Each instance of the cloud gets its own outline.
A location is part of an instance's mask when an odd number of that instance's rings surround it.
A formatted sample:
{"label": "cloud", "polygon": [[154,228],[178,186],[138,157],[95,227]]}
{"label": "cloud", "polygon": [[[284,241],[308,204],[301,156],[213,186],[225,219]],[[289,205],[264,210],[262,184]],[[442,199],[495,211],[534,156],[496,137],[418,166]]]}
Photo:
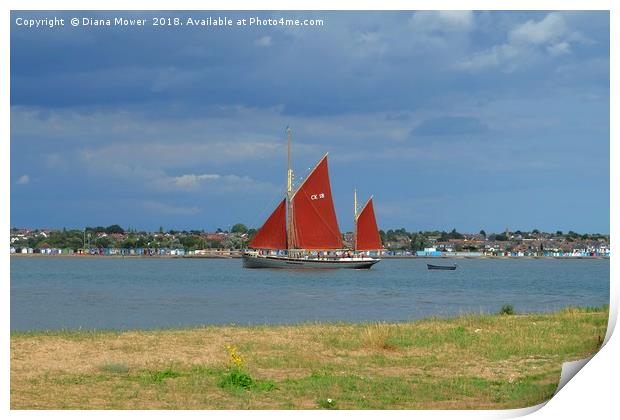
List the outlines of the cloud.
{"label": "cloud", "polygon": [[154,162],[147,166],[141,166],[149,163],[145,161],[130,162],[132,159],[115,161],[101,158],[109,153],[108,149],[101,151],[82,151],[80,161],[87,172],[94,176],[105,172],[107,178],[121,180],[125,183],[134,183],[142,189],[166,193],[170,192],[189,193],[196,193],[200,192],[213,194],[250,193],[256,194],[275,191],[277,187],[270,183],[259,181],[247,176],[240,176],[232,174],[224,175],[214,173],[204,174],[192,174],[170,175]]}
{"label": "cloud", "polygon": [[557,40],[564,36],[569,32],[564,18],[558,13],[550,13],[539,21],[529,20],[511,30],[508,37],[511,44],[522,44],[543,45]]}
{"label": "cloud", "polygon": [[363,31],[355,34],[353,37],[354,44],[350,50],[355,59],[365,59],[383,55],[389,51],[389,42],[384,35],[376,31]]}
{"label": "cloud", "polygon": [[150,89],[152,92],[159,93],[169,90],[184,88],[194,85],[201,77],[200,71],[194,70],[187,70],[176,67],[165,67],[149,72],[148,77],[150,80]]}
{"label": "cloud", "polygon": [[[278,109],[253,109],[241,107],[216,107],[205,109],[200,117],[186,115],[174,116],[169,113],[151,115],[144,109],[137,111],[130,108],[92,109],[85,107],[49,110],[41,107],[11,107],[12,138],[20,138],[46,152],[41,158],[48,168],[58,168],[69,163],[68,151],[81,150],[80,158],[92,161],[104,161],[108,164],[124,163],[136,166],[185,167],[194,165],[239,163],[259,160],[286,152],[283,118]],[[239,125],[239,121],[248,121],[251,126]],[[305,147],[299,141],[297,147]]]}
{"label": "cloud", "polygon": [[564,41],[560,42],[547,46],[547,51],[553,56],[557,56],[565,54],[569,54],[571,52],[571,48],[569,43]]}
{"label": "cloud", "polygon": [[458,136],[478,134],[488,131],[488,127],[478,119],[473,117],[459,116],[444,116],[440,117],[432,118],[423,121],[411,131],[411,136]]}
{"label": "cloud", "polygon": [[171,180],[173,185],[180,188],[185,189],[194,189],[198,187],[202,181],[211,181],[218,180],[222,177],[217,174],[205,174],[203,175],[184,175],[172,178]]}
{"label": "cloud", "polygon": [[267,35],[265,36],[264,36],[255,40],[254,43],[256,46],[263,47],[269,47],[273,45],[272,38],[272,37]]}
{"label": "cloud", "polygon": [[140,206],[146,211],[158,214],[169,215],[183,215],[187,216],[194,215],[200,213],[200,209],[195,206],[190,206],[188,207],[169,204],[157,201],[143,201]]}
{"label": "cloud", "polygon": [[161,176],[151,181],[154,187],[161,191],[172,191],[193,192],[203,190],[213,193],[240,193],[268,191],[273,191],[278,188],[271,184],[257,181],[251,178],[246,176],[211,174],[186,174],[178,176]]}
{"label": "cloud", "polygon": [[17,184],[21,185],[25,185],[29,183],[30,182],[30,178],[29,175],[23,175],[19,177],[17,181]]}
{"label": "cloud", "polygon": [[410,20],[410,26],[414,31],[419,32],[468,32],[474,29],[475,23],[474,15],[472,11],[419,11],[414,14]]}
{"label": "cloud", "polygon": [[492,68],[503,67],[504,71],[509,72],[528,67],[533,63],[547,56],[553,58],[571,53],[571,45],[575,43],[586,43],[590,42],[577,31],[570,29],[563,14],[559,12],[551,12],[540,20],[529,20],[514,27],[507,33],[507,42],[490,47],[485,50],[476,52],[458,63],[456,67],[464,70],[475,71]]}
{"label": "cloud", "polygon": [[95,149],[95,148],[83,149],[84,156],[89,160],[99,160],[110,162],[133,164],[147,164],[164,168],[210,164],[223,164],[235,162],[255,161],[269,157],[279,153],[283,154],[285,149],[281,144],[258,141],[244,141],[230,142],[218,141],[199,143],[192,141],[171,142],[154,141],[150,142],[139,139],[133,139],[129,144],[115,144]]}
{"label": "cloud", "polygon": [[57,153],[51,153],[44,157],[44,163],[47,168],[54,169],[66,169],[66,164],[65,160],[61,154]]}

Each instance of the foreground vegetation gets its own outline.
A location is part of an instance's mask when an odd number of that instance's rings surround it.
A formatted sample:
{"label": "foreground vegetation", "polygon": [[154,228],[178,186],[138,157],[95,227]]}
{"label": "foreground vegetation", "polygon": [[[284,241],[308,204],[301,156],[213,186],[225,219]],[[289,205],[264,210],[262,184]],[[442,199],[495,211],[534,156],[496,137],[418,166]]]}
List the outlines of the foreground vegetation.
{"label": "foreground vegetation", "polygon": [[432,319],[409,323],[327,324],[245,327],[231,326],[149,331],[62,331],[11,334],[11,409],[55,409],[78,408],[118,409],[481,409],[520,408],[537,404],[549,399],[555,391],[563,362],[582,358],[594,353],[601,344],[606,331],[608,308],[568,309],[557,313],[525,315],[470,315],[448,320]]}

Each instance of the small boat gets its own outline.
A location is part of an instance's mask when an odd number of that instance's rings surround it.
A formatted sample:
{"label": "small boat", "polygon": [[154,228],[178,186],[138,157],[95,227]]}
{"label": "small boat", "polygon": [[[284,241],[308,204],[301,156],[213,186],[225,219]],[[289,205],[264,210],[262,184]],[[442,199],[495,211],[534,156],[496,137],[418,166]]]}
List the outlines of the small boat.
{"label": "small boat", "polygon": [[445,265],[439,265],[427,264],[427,268],[430,270],[455,270],[457,266],[455,264],[447,266]]}

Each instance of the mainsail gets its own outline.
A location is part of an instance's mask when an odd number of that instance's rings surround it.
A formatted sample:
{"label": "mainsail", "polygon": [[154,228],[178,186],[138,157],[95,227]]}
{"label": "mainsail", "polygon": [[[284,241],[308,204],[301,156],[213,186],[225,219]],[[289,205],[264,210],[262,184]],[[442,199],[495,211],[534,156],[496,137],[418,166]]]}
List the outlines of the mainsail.
{"label": "mainsail", "polygon": [[249,248],[260,249],[287,249],[286,228],[286,199],[283,199],[279,204],[253,238],[249,244]]}
{"label": "mainsail", "polygon": [[293,248],[313,250],[342,249],[342,236],[339,229],[331,193],[327,157],[327,153],[320,161],[291,197],[292,207]]}
{"label": "mainsail", "polygon": [[378,250],[382,249],[382,245],[375,217],[374,209],[371,197],[356,218],[356,225],[355,248],[357,250]]}

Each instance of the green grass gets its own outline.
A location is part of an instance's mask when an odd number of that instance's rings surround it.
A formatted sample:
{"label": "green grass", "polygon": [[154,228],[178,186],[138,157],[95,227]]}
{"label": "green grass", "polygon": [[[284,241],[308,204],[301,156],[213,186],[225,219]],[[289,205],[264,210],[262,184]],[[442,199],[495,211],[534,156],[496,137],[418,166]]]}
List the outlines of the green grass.
{"label": "green grass", "polygon": [[254,387],[255,383],[250,375],[238,369],[233,369],[224,376],[220,382],[220,387],[225,388],[236,388],[249,389]]}
{"label": "green grass", "polygon": [[177,378],[183,376],[183,373],[173,369],[174,368],[166,368],[166,369],[154,371],[147,371],[143,372],[142,377],[144,381],[158,384],[169,378]]}
{"label": "green grass", "polygon": [[[11,334],[11,408],[87,408],[126,409],[130,408],[189,409],[421,409],[520,408],[544,402],[554,394],[563,361],[585,358],[597,351],[607,330],[608,307],[596,308],[567,308],[557,313],[503,316],[497,315],[466,315],[452,319],[431,319],[406,323],[320,323],[283,326],[234,327],[230,326],[148,331],[49,331]],[[226,345],[235,346],[244,360],[241,366],[232,366]]]}

